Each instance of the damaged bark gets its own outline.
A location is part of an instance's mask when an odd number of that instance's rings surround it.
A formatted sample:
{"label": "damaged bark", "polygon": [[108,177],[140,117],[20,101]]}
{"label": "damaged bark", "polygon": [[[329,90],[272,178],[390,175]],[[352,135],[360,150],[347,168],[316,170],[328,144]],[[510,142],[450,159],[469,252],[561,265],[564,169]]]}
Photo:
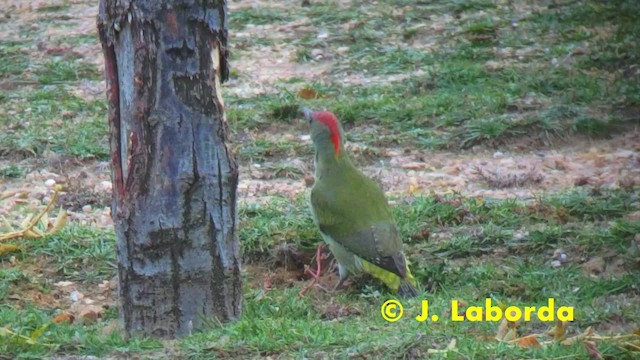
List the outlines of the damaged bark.
{"label": "damaged bark", "polygon": [[241,308],[242,292],[238,240],[236,234],[236,191],[238,179],[237,165],[226,145],[227,131],[220,85],[228,77],[226,14],[226,3],[222,0],[100,0],[98,28],[105,58],[113,188],[112,214],[116,228],[119,284],[120,319],[128,336],[139,333],[149,336],[168,338],[183,336],[212,319],[223,322],[239,318]]}

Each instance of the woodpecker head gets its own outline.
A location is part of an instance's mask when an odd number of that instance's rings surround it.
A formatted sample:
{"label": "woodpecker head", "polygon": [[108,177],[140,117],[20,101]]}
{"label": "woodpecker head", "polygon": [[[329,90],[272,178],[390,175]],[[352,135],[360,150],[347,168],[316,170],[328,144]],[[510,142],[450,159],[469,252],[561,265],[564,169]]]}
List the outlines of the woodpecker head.
{"label": "woodpecker head", "polygon": [[302,110],[305,117],[309,122],[311,131],[311,135],[316,151],[322,152],[330,150],[337,156],[342,152],[343,143],[342,138],[343,133],[342,128],[336,116],[332,113],[328,111],[316,111],[305,108]]}

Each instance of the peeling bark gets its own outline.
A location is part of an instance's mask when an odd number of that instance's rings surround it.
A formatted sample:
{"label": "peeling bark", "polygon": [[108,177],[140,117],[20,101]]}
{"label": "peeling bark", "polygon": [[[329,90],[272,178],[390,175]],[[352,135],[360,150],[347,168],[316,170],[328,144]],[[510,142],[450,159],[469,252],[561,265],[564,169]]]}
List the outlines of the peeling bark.
{"label": "peeling bark", "polygon": [[105,58],[113,184],[114,188],[112,208],[117,238],[120,309],[120,317],[128,335],[140,332],[154,337],[170,338],[183,336],[213,317],[222,322],[238,318],[241,310],[242,293],[238,241],[236,235],[236,190],[238,178],[237,166],[226,145],[227,131],[219,85],[228,77],[226,14],[225,1],[167,0],[101,0],[98,21],[98,28]]}

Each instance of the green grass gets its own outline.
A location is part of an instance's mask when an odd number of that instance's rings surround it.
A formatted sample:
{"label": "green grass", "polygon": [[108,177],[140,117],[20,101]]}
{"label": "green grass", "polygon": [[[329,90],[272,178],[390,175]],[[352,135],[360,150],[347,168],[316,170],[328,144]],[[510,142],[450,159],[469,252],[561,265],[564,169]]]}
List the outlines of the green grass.
{"label": "green grass", "polygon": [[[311,50],[319,49],[332,60],[328,73],[321,81],[312,82],[299,78],[275,83],[278,91],[252,97],[224,96],[232,131],[244,140],[246,132],[265,129],[274,122],[290,123],[295,134],[306,131],[297,112],[300,105],[332,109],[347,127],[364,123],[381,127],[385,133],[384,139],[376,139],[378,146],[399,145],[430,149],[456,149],[476,146],[499,147],[527,134],[533,145],[556,144],[576,134],[588,137],[605,137],[624,130],[637,119],[625,114],[640,105],[640,80],[634,66],[640,57],[640,48],[635,40],[640,34],[640,27],[630,14],[639,9],[633,1],[619,0],[605,3],[583,0],[544,10],[526,11],[482,1],[469,2],[445,1],[426,3],[405,2],[355,4],[335,12],[335,3],[316,3],[309,7],[294,8],[286,13],[271,7],[243,8],[230,12],[230,28],[245,32],[245,25],[274,25],[290,23],[307,17],[309,29],[286,41],[296,46],[292,56],[310,67],[316,66],[316,60],[311,59]],[[27,49],[34,46],[32,40],[9,41],[0,45],[0,54],[7,59],[0,66],[0,77],[19,84],[23,81],[70,86],[84,79],[100,79],[100,71],[82,59],[30,59]],[[103,143],[108,129],[97,125],[90,131],[59,146],[30,133],[4,141],[4,147],[15,147],[20,156],[35,156],[46,149],[78,156],[106,157],[105,147],[94,145]],[[282,157],[282,144],[273,141],[273,152],[261,146],[245,149],[238,155],[241,160],[255,159],[261,161]],[[245,49],[257,45],[270,46],[278,42],[266,32],[259,37],[246,38],[233,53],[237,62],[245,56]],[[443,31],[431,30],[428,19],[416,12],[392,10],[396,6],[412,6],[437,18],[459,14],[443,25]],[[339,79],[352,74],[377,77],[378,81],[362,85],[340,84]],[[306,86],[322,94],[318,99],[302,100],[289,87],[294,84]],[[93,35],[72,35],[57,41],[72,44],[88,44],[98,42]],[[7,108],[7,99],[15,97],[12,90],[0,92],[0,108]],[[45,132],[57,129],[45,120],[40,127]],[[304,155],[304,149],[292,149],[294,155]],[[497,17],[514,20],[515,27],[508,21],[496,21]],[[17,113],[16,117],[27,118],[31,114]],[[338,48],[347,48],[346,52],[337,55]],[[471,16],[479,11],[487,12],[481,16]],[[384,81],[390,76],[402,80]]]}
{"label": "green grass", "polygon": [[82,157],[91,157],[105,159],[108,155],[107,126],[104,116],[107,111],[105,101],[87,101],[68,92],[64,86],[58,85],[35,90],[23,91],[8,93],[2,102],[3,109],[10,111],[10,115],[0,120],[0,127],[4,130],[0,135],[0,155],[26,157],[41,155],[46,150]]}
{"label": "green grass", "polygon": [[[626,123],[619,109],[636,107],[638,103],[638,73],[632,69],[640,54],[640,49],[634,40],[640,32],[640,26],[627,15],[640,9],[631,1],[620,0],[606,3],[591,1],[572,2],[546,11],[534,11],[520,17],[511,9],[484,2],[443,2],[411,4],[436,16],[454,13],[468,13],[482,9],[504,18],[518,18],[514,27],[508,22],[497,22],[489,18],[464,17],[451,22],[442,34],[420,29],[426,20],[409,11],[391,17],[390,4],[359,4],[340,12],[328,11],[334,3],[318,4],[300,12],[307,15],[318,32],[303,34],[297,41],[296,57],[310,67],[310,50],[317,47],[333,57],[332,78],[337,79],[352,73],[363,73],[369,76],[407,75],[420,69],[422,73],[400,81],[359,86],[337,85],[330,81],[307,86],[321,88],[325,96],[308,103],[312,106],[332,109],[345,124],[370,123],[381,124],[394,134],[389,145],[395,142],[426,148],[457,148],[477,145],[498,146],[527,133],[540,144],[548,144],[555,139],[565,139],[575,133],[593,137],[601,137],[625,129]],[[280,100],[278,95],[263,95],[256,98],[242,99],[231,111],[240,122],[238,128],[247,129],[278,118],[270,109]],[[428,131],[416,134],[411,131],[426,125],[438,129],[439,139],[435,142]],[[427,50],[410,42],[426,37],[435,45]],[[510,53],[497,68],[488,67],[485,62],[500,59],[502,53]],[[576,110],[554,117],[552,110],[563,107]],[[342,46],[349,49],[345,56],[336,56],[333,52]],[[530,98],[541,100],[523,108],[522,104]],[[327,39],[317,38],[319,32],[329,34]],[[491,47],[484,46],[490,36]],[[622,6],[628,14],[619,14]],[[372,19],[371,12],[381,16]],[[599,33],[594,29],[610,29]]]}
{"label": "green grass", "polygon": [[[393,211],[406,244],[405,249],[416,277],[427,290],[420,299],[404,300],[406,317],[392,324],[381,319],[379,306],[391,296],[385,288],[374,282],[334,294],[315,290],[300,298],[297,293],[305,283],[300,281],[292,287],[275,287],[265,295],[261,287],[245,287],[245,303],[242,319],[224,326],[212,322],[210,327],[178,341],[171,348],[181,356],[196,359],[230,356],[251,357],[269,356],[306,357],[321,353],[334,359],[355,355],[394,358],[408,351],[425,354],[429,348],[443,349],[454,337],[458,340],[456,354],[466,358],[544,358],[586,354],[585,347],[553,345],[545,349],[522,349],[486,339],[495,335],[498,324],[489,322],[453,322],[448,314],[452,299],[458,299],[469,305],[482,305],[488,296],[498,303],[521,306],[543,306],[551,296],[556,299],[557,306],[574,306],[576,320],[569,325],[569,335],[583,331],[589,326],[600,328],[610,319],[629,324],[640,322],[637,282],[640,272],[633,264],[639,254],[630,253],[629,245],[640,229],[640,222],[628,220],[626,216],[636,210],[640,192],[617,190],[595,195],[585,191],[554,194],[529,202],[448,196],[444,198],[418,197],[409,202],[400,200]],[[11,266],[5,257],[0,258],[0,295],[5,303],[0,309],[0,321],[14,333],[30,338],[37,329],[44,329],[30,344],[17,335],[0,336],[2,354],[30,358],[58,353],[92,355],[103,354],[159,354],[164,351],[161,343],[146,339],[123,340],[118,332],[102,336],[101,327],[116,316],[115,310],[109,310],[98,324],[50,324],[58,310],[40,307],[26,299],[17,305],[14,289],[36,289],[45,293],[52,291],[54,282],[64,279],[78,282],[89,288],[114,277],[114,237],[111,231],[71,226],[55,236],[25,243],[23,251],[17,255],[19,266]],[[285,244],[305,253],[312,253],[319,238],[303,196],[294,201],[276,197],[266,205],[240,205],[239,235],[246,263],[265,262],[274,266],[275,250]],[[581,262],[596,256],[607,256],[619,262],[625,270],[592,276],[584,272]],[[419,313],[421,298],[428,298],[432,312],[440,315],[440,322],[419,323],[411,319]],[[542,332],[553,325],[534,320],[518,326],[519,335]],[[604,355],[629,359],[632,355],[604,340],[597,347]],[[570,261],[559,269],[551,266],[551,255],[555,249],[564,249]],[[260,285],[265,272],[245,272],[245,284],[255,278]],[[33,272],[33,261],[46,265],[43,276]],[[417,234],[426,228],[433,232],[429,240]]]}
{"label": "green grass", "polygon": [[21,51],[21,47],[25,46],[28,42],[20,41],[7,41],[0,44],[0,56],[3,60],[0,64],[0,78],[4,79],[16,75],[20,75],[29,65],[30,61],[29,56],[25,52]]}
{"label": "green grass", "polygon": [[[293,200],[276,196],[261,204],[239,204],[238,231],[245,268],[244,311],[239,321],[223,325],[215,323],[174,343],[139,338],[124,339],[118,331],[105,335],[104,326],[118,317],[116,307],[109,308],[97,324],[53,324],[52,319],[63,310],[38,300],[32,295],[55,296],[57,281],[73,281],[87,294],[116,275],[114,232],[71,224],[53,237],[16,242],[22,251],[0,256],[0,358],[34,359],[62,355],[203,359],[218,358],[452,358],[457,359],[586,358],[590,355],[582,344],[567,346],[553,344],[541,349],[524,349],[492,340],[499,325],[492,323],[452,322],[447,314],[453,298],[478,306],[488,297],[506,304],[541,306],[552,296],[561,305],[574,305],[576,320],[569,325],[569,336],[593,326],[601,333],[629,331],[640,322],[638,249],[636,244],[640,223],[632,214],[638,210],[639,189],[610,190],[584,188],[541,196],[529,202],[458,196],[398,198],[393,210],[413,272],[425,291],[421,299],[407,300],[405,318],[391,325],[380,317],[380,304],[394,296],[373,280],[332,295],[315,289],[300,297],[296,295],[306,283],[298,280],[291,287],[277,285],[264,294],[263,277],[279,271],[279,257],[290,251],[310,260],[320,239],[303,195]],[[638,2],[632,0],[540,2],[516,1],[512,7],[487,0],[397,1],[345,3],[315,1],[309,6],[240,8],[229,13],[230,33],[252,33],[231,45],[232,80],[254,76],[237,67],[253,47],[290,46],[289,60],[309,69],[330,64],[321,75],[309,81],[304,73],[277,82],[263,94],[249,97],[224,92],[235,155],[242,164],[265,163],[259,170],[269,176],[302,181],[304,173],[289,161],[296,157],[311,158],[311,146],[297,139],[308,130],[298,113],[299,105],[330,109],[343,121],[350,140],[366,144],[376,161],[380,147],[456,150],[478,146],[498,147],[526,137],[541,145],[554,144],[577,135],[596,138],[627,130],[640,103]],[[37,9],[42,19],[38,28],[26,24],[0,45],[0,157],[9,159],[38,158],[51,152],[81,159],[109,159],[105,97],[82,98],[73,92],[82,82],[101,80],[101,70],[85,59],[41,54],[37,44],[41,32],[51,28],[67,29],[75,24],[69,16],[75,5],[66,2]],[[608,340],[596,343],[605,358],[631,359],[635,355]],[[413,321],[422,298],[429,299],[432,310],[442,318],[438,323]],[[47,44],[97,45],[96,36],[68,34]],[[0,169],[0,181],[18,181],[29,172],[18,162]],[[552,325],[535,321],[518,325],[518,336],[542,332]],[[606,265],[601,274],[589,274],[584,263],[602,257]],[[561,248],[570,260],[561,267],[553,267],[554,253]],[[303,86],[312,89],[321,96],[303,101],[296,92]],[[456,338],[457,348],[448,354],[428,354],[429,349],[443,349]],[[351,76],[367,79],[362,85],[343,82]],[[312,52],[320,49],[325,59],[314,59]],[[288,32],[287,24],[307,19]],[[251,26],[265,26],[256,37]],[[272,48],[269,56],[286,56]]]}

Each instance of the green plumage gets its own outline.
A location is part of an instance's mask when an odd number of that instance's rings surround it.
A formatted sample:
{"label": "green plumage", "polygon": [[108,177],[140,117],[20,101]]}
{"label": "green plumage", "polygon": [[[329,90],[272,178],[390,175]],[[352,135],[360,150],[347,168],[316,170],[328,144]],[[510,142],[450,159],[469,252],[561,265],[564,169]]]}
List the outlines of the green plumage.
{"label": "green plumage", "polygon": [[354,166],[342,147],[342,129],[334,115],[328,112],[308,112],[304,112],[310,121],[312,137],[316,151],[315,160],[315,182],[310,195],[311,208],[316,222],[324,239],[339,264],[341,284],[349,274],[364,271],[381,280],[394,291],[399,291],[404,295],[416,295],[415,282],[402,251],[402,241],[386,199],[382,191],[376,183],[367,177]]}

